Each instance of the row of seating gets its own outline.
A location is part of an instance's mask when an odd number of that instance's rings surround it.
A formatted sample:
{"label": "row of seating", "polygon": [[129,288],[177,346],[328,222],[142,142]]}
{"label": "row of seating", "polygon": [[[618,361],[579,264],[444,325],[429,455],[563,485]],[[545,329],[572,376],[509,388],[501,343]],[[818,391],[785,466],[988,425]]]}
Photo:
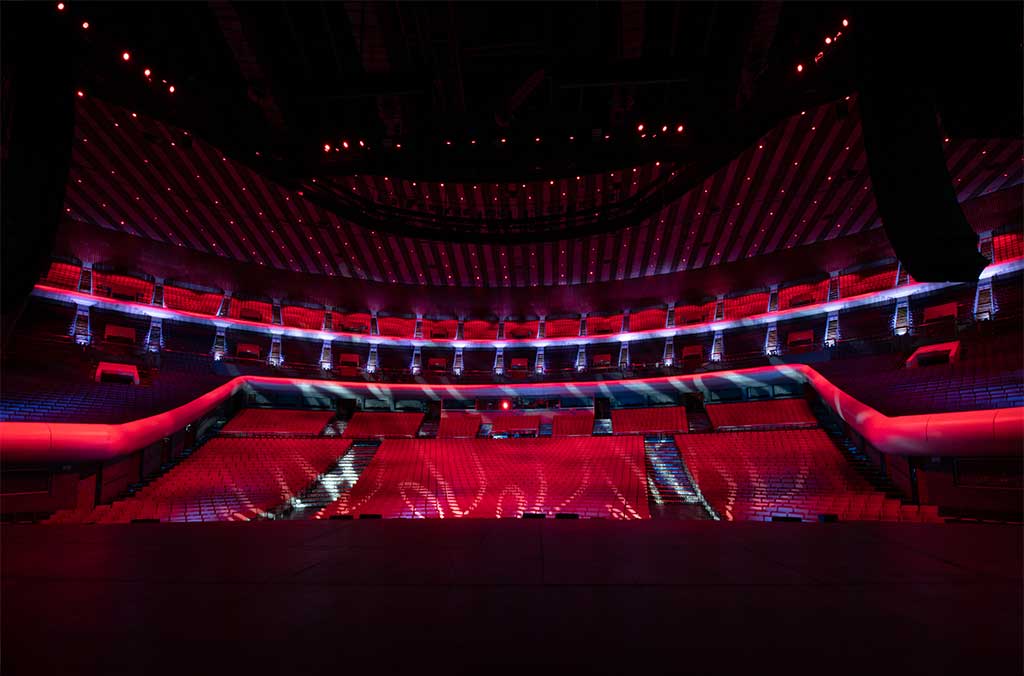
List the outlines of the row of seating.
{"label": "row of seating", "polygon": [[[144,303],[153,301],[153,281],[94,270],[92,286],[96,294]],[[163,302],[167,308],[214,316],[221,305],[223,294],[198,290],[168,284],[163,286]],[[843,297],[893,287],[896,275],[886,267],[880,271],[876,268],[843,276],[840,292]],[[829,284],[827,280],[781,287],[779,310],[825,301]],[[737,319],[768,312],[768,292],[757,292],[727,297],[724,302],[724,319]],[[273,321],[272,304],[266,301],[235,298],[228,303],[228,315],[233,318],[268,323]],[[321,330],[325,311],[297,305],[281,305],[281,324],[298,328]],[[41,280],[44,285],[76,290],[82,270],[79,266],[57,261]],[[680,304],[675,307],[675,324],[679,326],[712,320],[716,301],[698,304]],[[377,320],[379,335],[412,339],[417,321],[412,317],[381,316]],[[666,312],[664,308],[650,308],[631,313],[629,325],[632,332],[666,327]],[[623,315],[618,313],[597,314],[587,316],[587,335],[596,335],[621,332]],[[333,329],[346,332],[369,333],[370,315],[365,313],[345,313],[333,311]],[[549,318],[545,324],[545,336],[549,338],[578,336],[581,332],[579,318]],[[498,322],[486,320],[466,320],[462,338],[472,340],[492,340],[497,338]],[[538,337],[538,322],[534,320],[516,321],[508,319],[505,323],[505,339],[528,339]],[[424,319],[423,337],[431,337],[431,323],[438,325],[437,338],[455,339],[455,320]],[[1014,250],[1012,242],[999,240],[999,252]]]}
{"label": "row of seating", "polygon": [[742,428],[790,425],[817,425],[817,419],[804,399],[777,399],[771,400],[706,405],[707,414],[714,428],[724,430]]}
{"label": "row of seating", "polygon": [[360,411],[353,414],[352,418],[348,421],[342,436],[346,438],[401,437],[412,437],[416,435],[423,422],[423,414],[414,412],[374,412]]}
{"label": "row of seating", "polygon": [[681,406],[669,406],[665,407],[613,409],[611,413],[612,429],[614,434],[643,434],[685,432],[689,429],[685,408]]}
{"label": "row of seating", "polygon": [[552,517],[565,512],[583,517],[639,519],[648,517],[643,439],[635,436],[578,438],[508,439],[384,440],[350,494],[344,495],[317,515],[319,519],[339,515],[376,514],[388,518],[517,518],[532,512]]}
{"label": "row of seating", "polygon": [[255,434],[260,433],[315,434],[319,434],[336,414],[331,411],[248,408],[241,411],[226,424],[222,432]]}
{"label": "row of seating", "polygon": [[95,508],[58,511],[47,523],[123,523],[138,519],[185,522],[247,519],[272,509],[290,500],[310,486],[349,449],[351,442],[334,437],[304,438],[216,437],[202,446],[192,455],[129,498]]}
{"label": "row of seating", "polygon": [[819,514],[834,514],[841,520],[894,520],[939,521],[935,508],[904,510],[899,500],[890,498],[870,485],[841,454],[826,433],[820,429],[793,430],[726,432],[676,436],[676,443],[687,466],[705,498],[721,518],[728,520],[769,520],[780,517],[798,518],[803,521],[816,521]]}

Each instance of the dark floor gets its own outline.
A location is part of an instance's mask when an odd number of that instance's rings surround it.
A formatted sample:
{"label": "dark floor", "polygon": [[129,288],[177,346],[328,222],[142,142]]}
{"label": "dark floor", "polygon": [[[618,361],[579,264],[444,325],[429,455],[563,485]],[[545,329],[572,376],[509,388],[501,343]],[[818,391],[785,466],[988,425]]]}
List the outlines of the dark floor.
{"label": "dark floor", "polygon": [[352,673],[478,674],[540,672],[625,674],[654,669],[658,674],[1021,674],[1022,666],[1022,528],[1011,526],[979,525],[726,523],[702,521],[386,521],[193,524],[138,524],[119,526],[4,526],[2,530],[2,668],[4,674],[151,674]]}

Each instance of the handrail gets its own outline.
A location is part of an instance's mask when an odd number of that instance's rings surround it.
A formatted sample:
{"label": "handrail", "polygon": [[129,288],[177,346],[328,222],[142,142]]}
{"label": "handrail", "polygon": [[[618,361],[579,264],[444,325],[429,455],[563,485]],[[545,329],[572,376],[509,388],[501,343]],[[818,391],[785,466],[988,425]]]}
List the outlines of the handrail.
{"label": "handrail", "polygon": [[616,381],[596,381],[564,383],[482,384],[440,384],[394,383],[390,384],[251,376],[240,376],[173,410],[119,425],[36,422],[0,422],[0,459],[6,462],[63,462],[104,461],[130,454],[175,432],[210,411],[247,385],[281,385],[343,391],[348,394],[363,391],[386,395],[412,391],[435,397],[457,396],[464,392],[473,396],[508,396],[510,387],[525,391],[571,389],[576,397],[618,385],[631,388],[661,385],[682,391],[706,390],[706,381],[720,378],[740,381],[761,376],[781,376],[811,385],[830,408],[880,452],[888,454],[926,456],[1018,455],[1024,447],[1024,407],[892,417],[884,415],[838,388],[814,369],[801,363],[709,373]]}

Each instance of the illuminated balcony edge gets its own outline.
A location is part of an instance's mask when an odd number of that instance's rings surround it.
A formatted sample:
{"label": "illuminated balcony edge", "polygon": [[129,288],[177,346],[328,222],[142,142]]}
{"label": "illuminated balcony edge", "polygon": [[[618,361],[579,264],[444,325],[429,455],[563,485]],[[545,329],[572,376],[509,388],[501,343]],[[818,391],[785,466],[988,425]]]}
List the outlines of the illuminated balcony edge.
{"label": "illuminated balcony edge", "polygon": [[[608,344],[678,336],[697,335],[739,328],[763,326],[776,322],[813,317],[887,301],[911,297],[962,284],[963,283],[916,283],[867,294],[742,318],[643,331],[587,336],[535,339],[488,339],[472,340],[408,338],[307,329],[222,317],[216,317],[129,301],[124,301],[38,284],[33,289],[32,296],[76,304],[81,307],[98,307],[130,315],[179,321],[228,329],[251,331],[273,337],[283,336],[300,339],[402,347],[484,349],[526,347],[548,347]],[[979,280],[1024,270],[1024,257],[989,265],[979,276]]]}

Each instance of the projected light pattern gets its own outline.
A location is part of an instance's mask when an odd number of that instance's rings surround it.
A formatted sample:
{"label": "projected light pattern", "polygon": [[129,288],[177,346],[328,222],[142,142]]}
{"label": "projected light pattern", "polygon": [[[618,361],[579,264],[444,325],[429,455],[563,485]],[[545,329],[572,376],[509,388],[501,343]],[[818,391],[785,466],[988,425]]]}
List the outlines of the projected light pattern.
{"label": "projected light pattern", "polygon": [[386,518],[519,518],[525,513],[543,513],[550,517],[560,513],[616,519],[648,519],[643,439],[639,437],[528,439],[386,440],[351,492],[319,514],[322,519],[335,514],[379,514]]}

